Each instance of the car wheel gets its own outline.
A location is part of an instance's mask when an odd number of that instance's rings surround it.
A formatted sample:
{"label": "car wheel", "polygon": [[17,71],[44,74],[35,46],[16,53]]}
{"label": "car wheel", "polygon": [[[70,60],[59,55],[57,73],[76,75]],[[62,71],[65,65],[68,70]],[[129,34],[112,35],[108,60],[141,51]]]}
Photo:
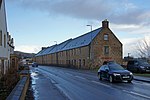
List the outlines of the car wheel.
{"label": "car wheel", "polygon": [[101,74],[99,72],[98,75],[99,80],[102,80]]}
{"label": "car wheel", "polygon": [[131,80],[128,80],[128,83],[131,83]]}
{"label": "car wheel", "polygon": [[142,74],[143,74],[142,70],[140,69],[139,68],[139,73]]}
{"label": "car wheel", "polygon": [[113,78],[111,74],[109,77],[109,82],[112,83],[113,83],[114,79],[113,81]]}
{"label": "car wheel", "polygon": [[137,73],[141,73],[141,70],[139,69],[137,69]]}

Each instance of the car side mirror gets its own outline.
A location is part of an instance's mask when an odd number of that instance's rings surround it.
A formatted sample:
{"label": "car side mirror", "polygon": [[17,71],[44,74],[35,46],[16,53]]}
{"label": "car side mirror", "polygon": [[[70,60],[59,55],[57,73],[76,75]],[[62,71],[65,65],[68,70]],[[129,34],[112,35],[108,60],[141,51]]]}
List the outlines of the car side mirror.
{"label": "car side mirror", "polygon": [[109,72],[108,68],[107,70],[106,68],[106,72]]}

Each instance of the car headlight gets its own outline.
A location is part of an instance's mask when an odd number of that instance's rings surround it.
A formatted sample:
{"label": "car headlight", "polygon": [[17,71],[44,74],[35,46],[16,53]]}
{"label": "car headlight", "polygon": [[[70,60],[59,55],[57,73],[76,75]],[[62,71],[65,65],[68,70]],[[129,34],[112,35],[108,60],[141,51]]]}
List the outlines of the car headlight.
{"label": "car headlight", "polygon": [[130,75],[132,75],[134,74],[130,72]]}
{"label": "car headlight", "polygon": [[140,68],[144,69],[145,67],[144,66],[140,66]]}
{"label": "car headlight", "polygon": [[114,76],[119,76],[121,75],[117,73],[113,73]]}

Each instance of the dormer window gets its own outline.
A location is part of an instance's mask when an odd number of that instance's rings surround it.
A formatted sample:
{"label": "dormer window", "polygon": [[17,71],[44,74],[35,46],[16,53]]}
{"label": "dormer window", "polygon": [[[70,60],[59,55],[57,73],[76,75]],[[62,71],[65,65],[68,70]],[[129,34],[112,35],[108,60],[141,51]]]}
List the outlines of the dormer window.
{"label": "dormer window", "polygon": [[104,40],[107,41],[108,41],[108,34],[104,34]]}

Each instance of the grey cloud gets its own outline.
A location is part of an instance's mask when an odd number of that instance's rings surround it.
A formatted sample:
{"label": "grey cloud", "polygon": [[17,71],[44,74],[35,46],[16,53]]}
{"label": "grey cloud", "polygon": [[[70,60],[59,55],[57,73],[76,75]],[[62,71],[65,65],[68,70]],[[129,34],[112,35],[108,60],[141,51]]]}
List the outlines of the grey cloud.
{"label": "grey cloud", "polygon": [[[150,14],[149,16],[150,11],[146,11],[146,10],[135,5],[129,1],[127,0],[124,1],[120,0],[18,0],[12,0],[14,2],[18,2],[16,3],[19,4],[23,7],[29,9],[37,10],[47,12],[51,15],[55,14],[68,16],[78,18],[96,20],[103,20],[107,18],[107,19],[111,20],[112,23],[121,24],[148,24],[150,23],[146,20],[149,20],[150,16]],[[9,2],[12,1],[10,0],[5,0]]]}

